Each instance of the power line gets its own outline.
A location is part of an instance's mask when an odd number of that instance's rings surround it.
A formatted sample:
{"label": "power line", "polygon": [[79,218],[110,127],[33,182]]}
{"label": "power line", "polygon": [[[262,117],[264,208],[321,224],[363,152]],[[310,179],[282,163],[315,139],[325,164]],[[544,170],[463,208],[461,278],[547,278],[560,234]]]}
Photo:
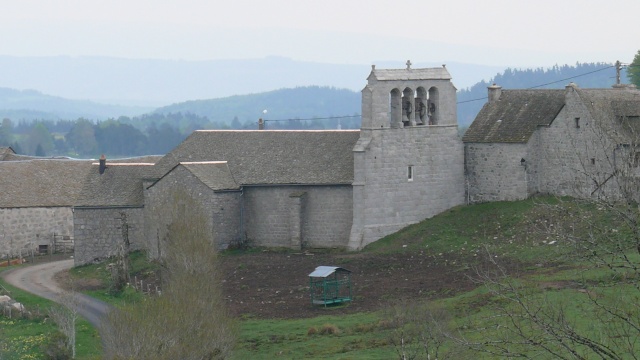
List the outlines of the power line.
{"label": "power line", "polygon": [[303,121],[324,120],[335,119],[354,118],[361,117],[361,115],[357,114],[359,115],[343,116],[324,117],[320,118],[311,118],[299,119],[295,118],[283,119],[263,119],[264,122],[271,122],[292,121]]}
{"label": "power line", "polygon": [[[526,88],[527,89],[533,89],[553,84],[580,77],[592,74],[598,72],[606,70],[611,68],[615,68],[615,65],[611,65],[606,67],[581,74],[566,78],[551,82]],[[485,97],[468,100],[457,102],[457,104],[461,104],[471,102],[482,100],[484,100],[488,98],[486,95]],[[625,65],[628,66],[638,66],[636,65]]]}
{"label": "power line", "polygon": [[547,83],[527,88],[528,89],[532,89],[561,82],[579,77],[587,75],[615,67],[615,65],[612,65],[607,67],[592,71],[582,74],[566,78],[552,82]]}
{"label": "power line", "polygon": [[[526,88],[527,89],[533,89],[562,82],[584,76],[588,75],[616,67],[615,65],[611,65],[606,67],[595,70],[581,74],[565,78],[559,80],[538,85]],[[335,119],[352,118],[361,117],[361,115],[355,115],[351,116],[341,116],[329,117],[317,118],[295,119],[264,119],[265,122],[298,121],[305,121],[322,120]],[[484,97],[462,101],[455,103],[457,104],[461,104],[483,100],[485,100],[489,97],[485,96]],[[636,65],[632,64],[625,64],[622,66],[629,67],[633,67],[640,66],[640,64]]]}

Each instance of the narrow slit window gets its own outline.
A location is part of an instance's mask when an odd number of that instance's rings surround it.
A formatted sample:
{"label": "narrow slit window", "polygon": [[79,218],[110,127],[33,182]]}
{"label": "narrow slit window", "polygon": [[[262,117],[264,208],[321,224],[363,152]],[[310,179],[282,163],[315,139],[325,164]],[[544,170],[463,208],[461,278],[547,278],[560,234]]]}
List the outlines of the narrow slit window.
{"label": "narrow slit window", "polygon": [[591,160],[591,165],[595,165],[595,158],[591,158],[591,159],[590,162]]}
{"label": "narrow slit window", "polygon": [[413,169],[414,171],[413,166],[408,166],[407,171],[408,181],[413,181],[414,174]]}
{"label": "narrow slit window", "polygon": [[577,117],[573,120],[575,120],[575,126],[576,128],[580,128],[580,119],[581,118]]}

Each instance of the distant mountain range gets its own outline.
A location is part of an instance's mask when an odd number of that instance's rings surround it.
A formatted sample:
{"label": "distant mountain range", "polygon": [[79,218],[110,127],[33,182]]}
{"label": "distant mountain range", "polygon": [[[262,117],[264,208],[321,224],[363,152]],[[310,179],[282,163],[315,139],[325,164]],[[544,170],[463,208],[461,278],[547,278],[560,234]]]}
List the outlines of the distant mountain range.
{"label": "distant mountain range", "polygon": [[26,119],[27,120],[58,120],[62,119],[69,120],[74,120],[82,117],[93,120],[97,120],[111,118],[116,118],[120,116],[133,116],[142,114],[153,110],[153,108],[136,106],[108,105],[85,100],[71,100],[60,97],[47,95],[35,90],[18,90],[7,88],[0,88],[0,118],[8,118],[16,120]]}
{"label": "distant mountain range", "polygon": [[[257,59],[197,61],[171,60],[129,59],[102,57],[24,57],[0,56],[0,87],[19,89],[35,89],[44,93],[71,99],[91,100],[100,103],[157,107],[192,100],[221,98],[230,96],[260,93],[279,89],[309,86],[327,86],[358,91],[362,90],[373,63],[379,68],[403,68],[406,58],[395,61],[374,61],[370,64],[331,64],[301,61],[280,57],[269,57]],[[451,62],[420,62],[414,60],[414,68],[441,66],[445,63],[454,78],[454,84],[460,89],[468,87],[503,70],[507,66],[489,66]]]}
{"label": "distant mountain range", "polygon": [[[258,69],[263,69],[263,78],[291,77],[284,64],[289,62],[290,66],[310,69],[311,63],[299,63],[289,60],[266,59],[257,62],[254,67],[246,63],[245,75],[230,73],[225,81],[221,81],[218,85],[227,89],[243,88],[249,94],[180,102],[158,108],[152,107],[108,105],[86,100],[71,100],[60,97],[46,95],[38,91],[0,88],[0,118],[6,117],[15,121],[36,119],[53,120],[59,119],[74,120],[81,117],[93,120],[100,120],[124,116],[132,118],[131,123],[141,128],[149,124],[136,124],[135,122],[153,121],[153,114],[191,113],[213,124],[229,124],[233,121],[241,123],[256,122],[259,117],[271,120],[305,119],[322,117],[351,116],[361,113],[360,93],[344,87],[314,86],[301,86],[268,91],[257,91],[261,86],[250,87],[252,77],[258,75]],[[610,64],[577,64],[573,66],[564,65],[546,69],[507,69],[458,92],[458,119],[461,126],[469,125],[486,100],[486,88],[493,80],[505,88],[525,88],[543,86],[549,88],[562,88],[571,80],[583,87],[610,87],[614,82],[615,71]],[[345,76],[338,84],[349,82],[346,77],[364,77],[356,65],[334,66],[337,73]],[[132,91],[140,85],[140,80],[132,76],[130,85],[125,78],[120,79],[123,92]],[[180,78],[178,87],[186,88],[185,80],[192,79],[196,88],[203,83],[197,77],[197,68],[186,78]],[[159,84],[167,84],[171,79],[158,78],[147,91],[157,90],[160,94],[168,90]],[[309,70],[307,82],[322,76]],[[274,61],[271,71],[266,69],[268,61]],[[319,64],[317,68],[329,67],[333,65]],[[63,64],[73,58],[62,58]],[[359,79],[360,88],[366,81]],[[158,60],[158,66],[168,64]],[[6,61],[6,57],[0,57],[0,62]],[[354,126],[353,121],[349,120],[349,127]],[[203,124],[191,124],[195,126],[208,126]],[[449,69],[455,75],[457,70]],[[278,85],[284,82],[274,80]],[[89,60],[82,58],[81,63]],[[332,81],[326,78],[322,82]],[[295,79],[289,79],[293,84]],[[136,64],[142,64],[132,60]]]}
{"label": "distant mountain range", "polygon": [[249,122],[257,122],[258,118],[262,118],[268,121],[285,121],[289,119],[307,119],[359,115],[361,111],[361,93],[349,90],[326,87],[310,86],[276,90],[263,93],[235,96],[217,99],[189,101],[160,108],[154,111],[161,114],[180,113],[190,113],[207,118],[216,123],[229,123],[235,119],[242,123]]}

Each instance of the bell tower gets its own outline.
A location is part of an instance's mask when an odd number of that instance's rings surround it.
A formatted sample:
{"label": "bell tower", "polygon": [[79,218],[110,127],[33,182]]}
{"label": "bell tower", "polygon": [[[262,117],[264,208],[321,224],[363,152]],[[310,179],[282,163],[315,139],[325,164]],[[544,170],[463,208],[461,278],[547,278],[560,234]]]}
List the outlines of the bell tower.
{"label": "bell tower", "polygon": [[457,125],[456,104],[456,89],[451,82],[451,76],[444,65],[440,68],[421,68],[415,69],[411,67],[411,62],[407,61],[405,69],[376,69],[374,64],[368,79],[368,83],[362,91],[362,129],[397,128],[437,125]]}
{"label": "bell tower", "polygon": [[372,242],[411,224],[433,216],[452,207],[464,203],[464,161],[463,146],[458,134],[456,107],[456,89],[445,66],[433,68],[412,68],[412,63],[408,60],[404,69],[378,69],[373,65],[362,93],[362,121],[360,138],[354,148],[353,223],[348,248],[359,249]]}

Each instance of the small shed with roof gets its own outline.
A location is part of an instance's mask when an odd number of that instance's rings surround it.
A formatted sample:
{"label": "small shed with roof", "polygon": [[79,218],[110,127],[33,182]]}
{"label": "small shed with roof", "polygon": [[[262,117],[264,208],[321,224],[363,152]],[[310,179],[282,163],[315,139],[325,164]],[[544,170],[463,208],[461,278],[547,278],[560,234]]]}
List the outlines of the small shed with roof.
{"label": "small shed with roof", "polygon": [[313,272],[309,274],[310,282],[310,291],[311,303],[314,305],[324,305],[324,306],[348,302],[352,300],[351,271],[340,267],[330,266],[318,266]]}

